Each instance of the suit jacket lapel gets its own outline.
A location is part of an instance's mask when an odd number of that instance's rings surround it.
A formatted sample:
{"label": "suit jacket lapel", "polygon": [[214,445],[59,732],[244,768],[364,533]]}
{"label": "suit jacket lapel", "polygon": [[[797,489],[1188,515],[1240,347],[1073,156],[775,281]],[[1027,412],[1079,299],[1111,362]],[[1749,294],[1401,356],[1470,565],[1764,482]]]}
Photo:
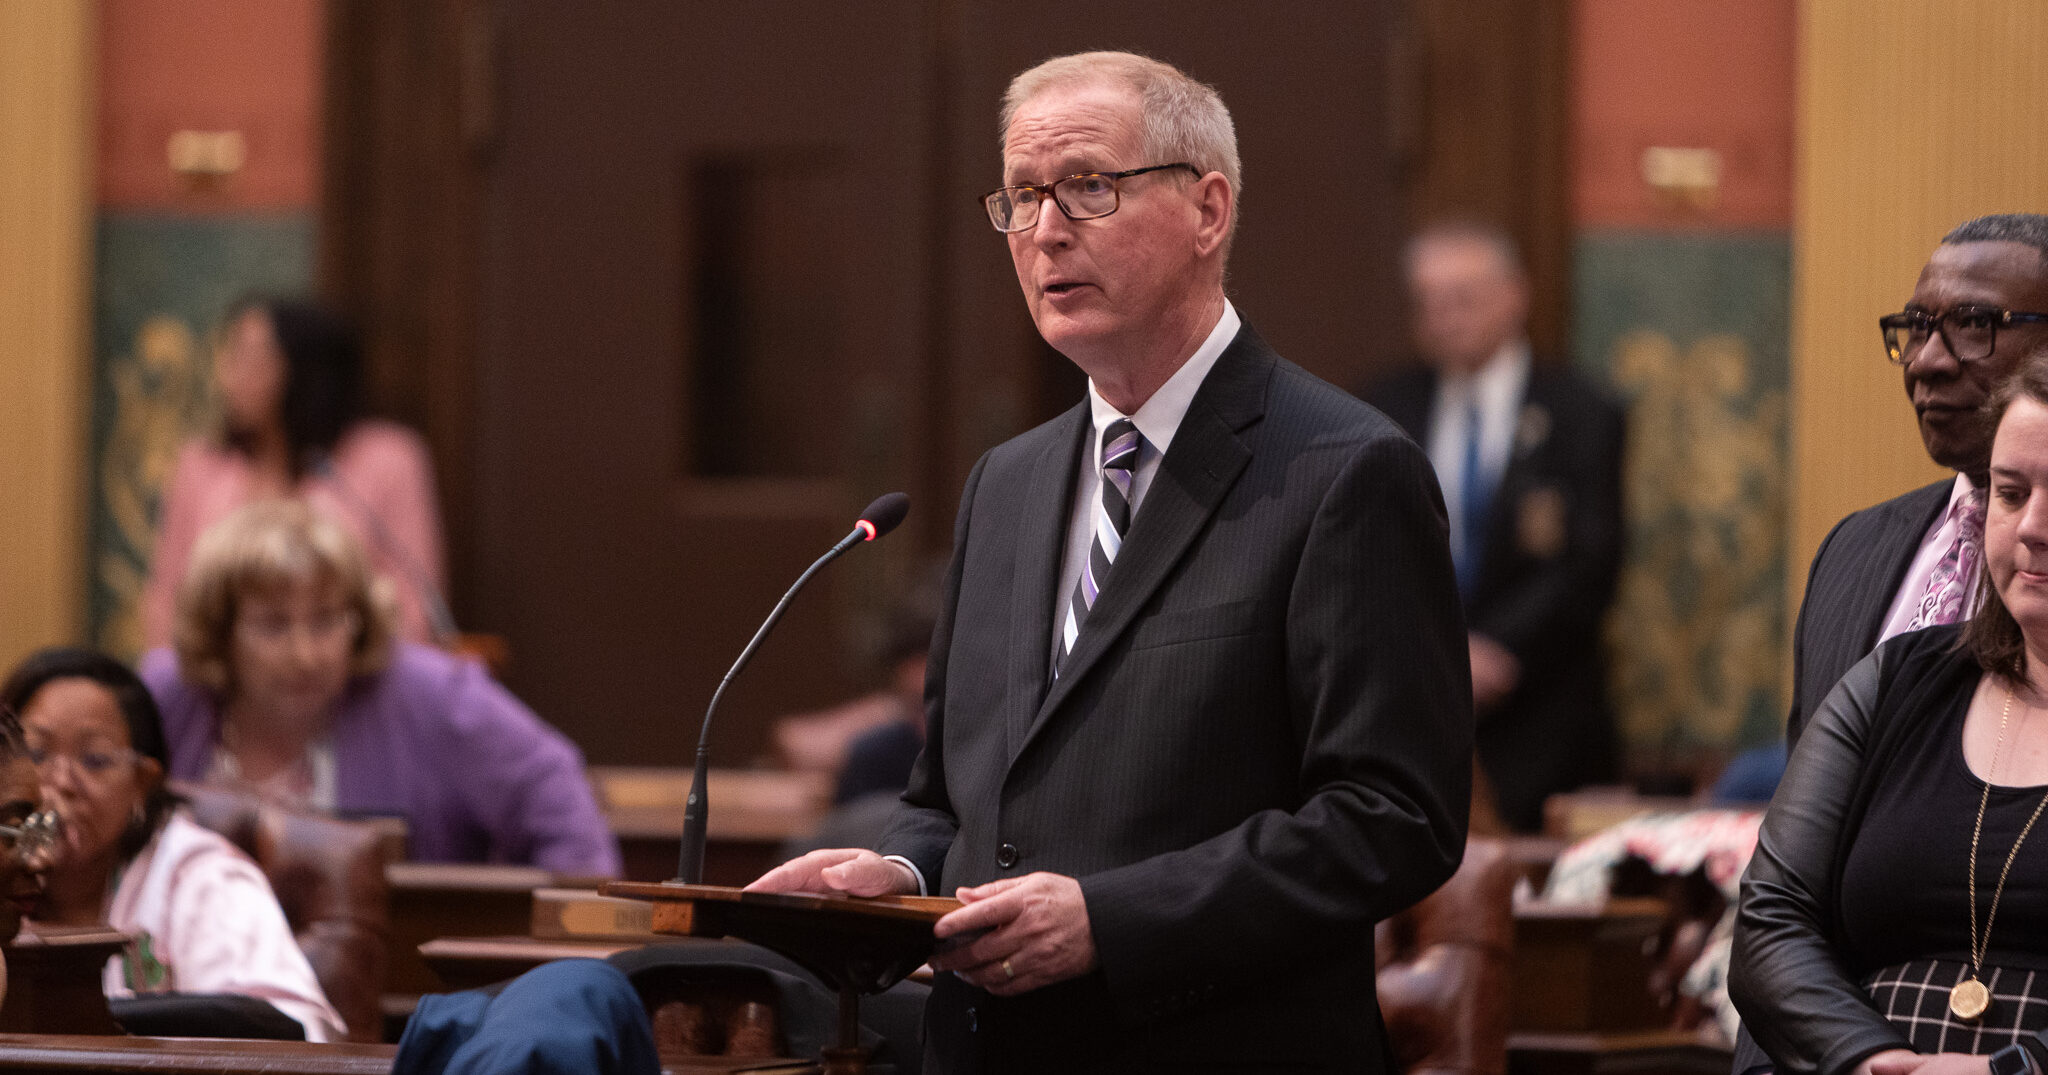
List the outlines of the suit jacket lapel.
{"label": "suit jacket lapel", "polygon": [[1522,396],[1514,411],[1509,454],[1489,500],[1482,555],[1480,581],[1474,592],[1487,588],[1488,577],[1513,555],[1519,536],[1518,495],[1529,480],[1529,472],[1537,455],[1543,452],[1554,429],[1556,410],[1551,379],[1532,362]]}
{"label": "suit jacket lapel", "polygon": [[1059,426],[1036,463],[1027,494],[1029,509],[1023,513],[1025,531],[1017,536],[1017,565],[1013,579],[1011,635],[1007,676],[1006,742],[1012,757],[1020,750],[1049,681],[1054,619],[1068,595],[1056,593],[1067,534],[1066,529],[1082,447],[1091,429],[1086,401],[1058,419]]}
{"label": "suit jacket lapel", "polygon": [[1930,488],[1923,487],[1926,494],[1915,502],[1900,505],[1888,527],[1884,556],[1865,577],[1876,585],[1865,584],[1861,596],[1863,606],[1848,621],[1864,625],[1864,635],[1857,640],[1856,658],[1875,649],[1890,609],[1922,542],[1946,509],[1953,494],[1954,483],[1953,479]]}
{"label": "suit jacket lapel", "polygon": [[[1124,632],[1150,600],[1206,524],[1251,457],[1251,449],[1238,438],[1239,431],[1263,414],[1266,384],[1276,357],[1247,325],[1220,357],[1193,399],[1137,511],[1115,567],[1080,632],[1074,648],[1037,708],[1030,732],[1035,732]],[[1016,745],[1013,757],[1028,743],[1029,735]]]}

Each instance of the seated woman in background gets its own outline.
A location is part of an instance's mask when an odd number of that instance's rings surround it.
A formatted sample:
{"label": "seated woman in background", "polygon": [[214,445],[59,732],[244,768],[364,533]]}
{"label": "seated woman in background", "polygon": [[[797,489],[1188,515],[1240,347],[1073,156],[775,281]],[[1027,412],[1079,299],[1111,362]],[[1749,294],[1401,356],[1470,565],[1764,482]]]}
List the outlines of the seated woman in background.
{"label": "seated woman in background", "polygon": [[345,1034],[259,868],[228,841],[186,817],[164,787],[165,741],[157,707],[135,674],[111,658],[87,650],[59,648],[34,653],[0,686],[0,704],[20,713],[27,754],[37,765],[45,798],[61,818],[61,834],[35,923],[71,926],[105,923],[133,937],[126,953],[109,960],[102,982],[110,999],[148,993],[227,993],[262,999],[303,1026],[307,1041],[340,1040]]}
{"label": "seated woman in background", "polygon": [[2048,754],[2048,376],[2038,353],[1994,396],[1988,415],[1998,422],[1990,463],[1984,549],[1988,578],[1980,581],[1978,611],[1967,624],[1906,633],[1886,643],[1845,675],[1802,735],[1762,825],[1757,849],[1742,883],[1728,991],[1757,1042],[1784,1075],[2048,1072],[2048,973],[2048,871]]}
{"label": "seated woman in background", "polygon": [[298,501],[269,501],[243,507],[200,538],[179,602],[174,651],[146,653],[140,671],[163,711],[173,777],[229,786],[294,809],[404,818],[413,859],[527,864],[578,876],[617,876],[620,854],[585,776],[580,753],[569,740],[533,714],[473,661],[392,639],[388,601],[354,540],[337,524]]}
{"label": "seated woman in background", "polygon": [[343,524],[367,549],[373,569],[396,587],[399,633],[413,641],[446,641],[454,633],[443,602],[443,556],[431,466],[424,442],[407,428],[361,415],[361,347],[350,325],[331,312],[305,302],[247,299],[231,307],[213,368],[223,423],[218,433],[184,445],[164,496],[162,520],[141,607],[145,646],[170,643],[176,593],[199,535],[240,506],[261,499],[297,496]]}

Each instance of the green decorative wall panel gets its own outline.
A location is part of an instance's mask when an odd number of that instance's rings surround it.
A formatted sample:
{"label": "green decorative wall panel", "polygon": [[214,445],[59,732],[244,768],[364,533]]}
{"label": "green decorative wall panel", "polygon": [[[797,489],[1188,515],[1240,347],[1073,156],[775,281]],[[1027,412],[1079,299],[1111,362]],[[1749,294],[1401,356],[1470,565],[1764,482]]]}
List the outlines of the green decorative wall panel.
{"label": "green decorative wall panel", "polygon": [[1790,240],[1784,233],[1692,236],[1591,231],[1578,237],[1575,257],[1576,359],[1582,368],[1604,375],[1629,402],[1628,557],[1608,635],[1614,659],[1614,695],[1626,743],[1637,760],[1689,769],[1692,759],[1770,740],[1782,733],[1786,624],[1784,564],[1787,535]]}
{"label": "green decorative wall panel", "polygon": [[132,657],[141,643],[135,603],[147,574],[160,492],[169,478],[180,442],[208,427],[214,409],[210,396],[211,335],[226,304],[248,290],[295,292],[307,289],[312,271],[314,226],[309,213],[201,217],[106,213],[97,224],[90,474],[89,629],[97,644],[113,653]]}

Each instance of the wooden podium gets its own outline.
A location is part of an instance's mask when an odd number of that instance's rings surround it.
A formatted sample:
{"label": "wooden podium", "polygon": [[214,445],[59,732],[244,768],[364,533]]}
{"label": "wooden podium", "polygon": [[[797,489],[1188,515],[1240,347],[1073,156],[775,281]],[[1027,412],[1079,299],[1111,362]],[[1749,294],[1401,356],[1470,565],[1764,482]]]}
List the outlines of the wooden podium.
{"label": "wooden podium", "polygon": [[859,1044],[858,1004],[861,994],[881,992],[909,974],[928,959],[937,946],[931,927],[941,917],[962,905],[958,900],[941,897],[896,896],[865,898],[751,892],[729,887],[677,883],[611,882],[600,887],[604,895],[653,902],[652,927],[656,933],[702,937],[734,937],[771,949],[805,968],[839,993],[838,1042],[821,1057],[823,1075],[856,1075],[865,1071],[865,1055]]}
{"label": "wooden podium", "polygon": [[103,971],[109,959],[126,947],[128,935],[105,927],[67,927],[45,926],[23,933],[5,947],[7,985],[5,1001],[0,1006],[0,1033],[115,1035],[124,1033],[112,1018],[103,990]]}

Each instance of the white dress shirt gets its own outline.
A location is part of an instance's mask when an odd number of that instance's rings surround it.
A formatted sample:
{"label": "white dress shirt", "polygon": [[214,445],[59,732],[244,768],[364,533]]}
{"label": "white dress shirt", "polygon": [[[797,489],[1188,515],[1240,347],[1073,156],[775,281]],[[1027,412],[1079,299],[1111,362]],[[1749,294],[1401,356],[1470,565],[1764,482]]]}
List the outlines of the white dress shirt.
{"label": "white dress shirt", "polygon": [[1464,562],[1463,482],[1469,415],[1473,402],[1477,402],[1481,420],[1479,455],[1491,488],[1497,488],[1512,452],[1531,363],[1530,350],[1525,340],[1507,343],[1474,374],[1439,377],[1433,404],[1427,453],[1435,470],[1449,516],[1450,543],[1455,561]]}
{"label": "white dress shirt", "polygon": [[1142,437],[1132,480],[1129,519],[1134,526],[1144,497],[1195,394],[1220,355],[1239,332],[1242,321],[1227,299],[1221,316],[1204,341],[1163,386],[1130,415],[1120,413],[1100,396],[1091,378],[1088,388],[1092,427],[1088,443],[1081,455],[1074,496],[1070,507],[1062,570],[1055,598],[1051,653],[1056,661],[1061,652],[1066,610],[1090,556],[1094,534],[1094,520],[1100,509],[1101,438],[1108,425],[1129,417]]}

